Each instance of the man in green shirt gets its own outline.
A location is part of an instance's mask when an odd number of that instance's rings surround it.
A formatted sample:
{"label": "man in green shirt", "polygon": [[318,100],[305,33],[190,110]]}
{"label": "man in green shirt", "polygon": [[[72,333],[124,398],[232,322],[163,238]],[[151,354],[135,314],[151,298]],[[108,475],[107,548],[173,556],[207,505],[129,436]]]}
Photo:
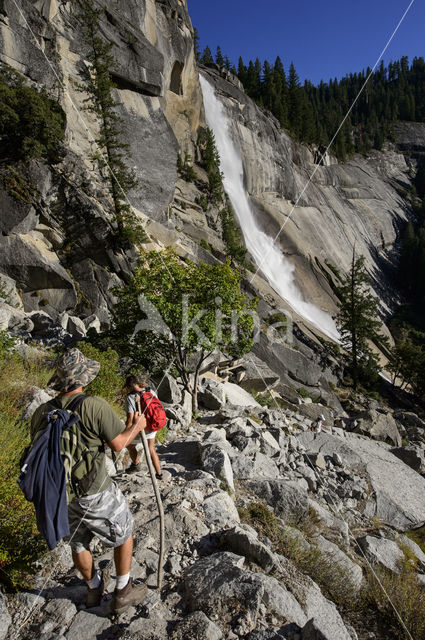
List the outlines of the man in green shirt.
{"label": "man in green shirt", "polygon": [[[146,585],[134,583],[130,575],[133,546],[132,528],[133,520],[125,497],[107,472],[105,445],[118,452],[128,445],[146,426],[145,416],[140,416],[138,421],[127,429],[106,401],[99,397],[85,397],[75,410],[80,419],[77,425],[78,432],[77,436],[89,452],[94,452],[90,462],[84,461],[88,469],[83,468],[82,486],[86,488],[83,495],[74,497],[67,482],[69,533],[68,541],[71,546],[74,564],[88,584],[86,607],[98,606],[110,577],[96,570],[90,550],[90,543],[95,535],[107,546],[113,547],[117,579],[114,595],[114,612],[120,613],[129,606],[141,603],[147,592]],[[55,400],[55,408],[67,409],[97,375],[101,364],[85,357],[76,347],[69,350],[59,359],[55,373],[48,385],[60,393]],[[79,462],[72,457],[76,451],[75,438],[65,429],[60,444],[66,470]],[[52,409],[51,403],[45,403],[36,410],[31,420],[31,434],[33,441],[38,431],[46,426],[46,416]]]}

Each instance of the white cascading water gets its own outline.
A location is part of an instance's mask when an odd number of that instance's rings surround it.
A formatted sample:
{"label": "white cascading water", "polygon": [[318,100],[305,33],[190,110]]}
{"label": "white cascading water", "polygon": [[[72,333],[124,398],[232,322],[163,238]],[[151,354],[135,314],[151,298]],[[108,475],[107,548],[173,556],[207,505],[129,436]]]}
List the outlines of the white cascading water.
{"label": "white cascading water", "polygon": [[246,246],[248,250],[274,290],[300,315],[333,339],[338,340],[339,336],[335,323],[331,316],[314,305],[304,300],[294,281],[294,267],[283,254],[281,248],[265,233],[259,228],[244,188],[242,160],[231,139],[228,120],[223,105],[216,96],[213,87],[201,74],[200,79],[204,102],[207,123],[214,133],[216,145],[220,158],[224,187],[229,197],[243,234]]}

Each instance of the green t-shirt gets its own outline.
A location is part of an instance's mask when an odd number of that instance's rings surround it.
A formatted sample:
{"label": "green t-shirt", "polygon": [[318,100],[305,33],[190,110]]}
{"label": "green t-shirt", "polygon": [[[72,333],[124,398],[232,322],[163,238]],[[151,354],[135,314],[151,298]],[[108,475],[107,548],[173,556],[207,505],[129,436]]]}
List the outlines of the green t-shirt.
{"label": "green t-shirt", "polygon": [[[82,437],[87,448],[95,450],[112,440],[125,430],[125,426],[105,400],[98,397],[87,396],[76,412],[81,418],[79,425]],[[96,476],[86,495],[91,495],[107,489],[111,483],[111,478],[107,472],[105,452],[101,451],[94,461]],[[47,402],[36,409],[31,421],[31,439],[33,440],[39,430],[46,426],[45,417],[49,411],[53,410]],[[80,394],[74,394],[69,396],[58,397],[54,400],[60,402],[60,408],[64,409]],[[62,453],[67,453],[68,441],[63,436],[61,446]]]}

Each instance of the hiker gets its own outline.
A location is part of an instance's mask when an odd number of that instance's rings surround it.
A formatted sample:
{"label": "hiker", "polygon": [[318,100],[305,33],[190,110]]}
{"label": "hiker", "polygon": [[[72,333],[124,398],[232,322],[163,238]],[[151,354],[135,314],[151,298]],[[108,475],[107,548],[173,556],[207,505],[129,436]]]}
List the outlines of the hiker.
{"label": "hiker", "polygon": [[314,439],[316,439],[318,434],[322,431],[322,424],[325,420],[325,416],[321,413],[320,416],[314,420],[311,426],[311,430],[315,435],[314,434]]}
{"label": "hiker", "polygon": [[[126,428],[130,428],[139,418],[138,408],[137,403],[142,394],[150,394],[157,399],[157,395],[148,385],[147,376],[140,373],[138,376],[132,375],[127,376],[125,386],[127,393],[125,400],[127,417],[126,420]],[[149,415],[146,415],[147,421],[145,432],[150,454],[156,473],[156,478],[159,480],[163,479],[159,458],[155,448],[155,439],[157,430],[150,425]],[[126,469],[126,473],[135,473],[141,471],[141,465],[137,448],[137,444],[141,442],[141,437],[137,436],[127,448],[130,456],[131,462],[130,466]],[[143,403],[142,405],[142,413],[143,411]]]}
{"label": "hiker", "polygon": [[[126,499],[106,470],[105,444],[115,452],[121,451],[145,427],[146,419],[140,415],[130,428],[124,426],[107,402],[101,398],[82,395],[82,391],[97,375],[100,367],[99,363],[86,357],[76,348],[71,348],[58,361],[55,372],[48,385],[60,393],[55,399],[40,406],[34,413],[31,423],[31,441],[37,440],[36,435],[41,438],[40,432],[47,432],[48,414],[63,409],[74,412],[79,418],[74,427],[64,428],[60,442],[60,451],[65,469],[70,469],[71,479],[77,476],[79,469],[83,469],[83,476],[75,483],[67,480],[66,485],[69,534],[65,539],[69,542],[75,567],[80,571],[88,587],[86,608],[98,606],[109,581],[109,572],[96,569],[89,544],[96,535],[105,546],[114,548],[114,558],[116,570],[116,583],[113,602],[113,612],[120,613],[129,606],[139,604],[147,594],[146,585],[134,583],[130,575],[133,546],[133,519]],[[84,466],[86,459],[74,460],[75,450],[81,451],[80,443],[76,448],[76,443],[83,442],[83,452],[91,461]],[[80,495],[73,495],[73,490],[77,491],[77,485],[81,488]],[[42,520],[43,514],[37,512],[37,521]],[[52,446],[51,436],[47,446]]]}

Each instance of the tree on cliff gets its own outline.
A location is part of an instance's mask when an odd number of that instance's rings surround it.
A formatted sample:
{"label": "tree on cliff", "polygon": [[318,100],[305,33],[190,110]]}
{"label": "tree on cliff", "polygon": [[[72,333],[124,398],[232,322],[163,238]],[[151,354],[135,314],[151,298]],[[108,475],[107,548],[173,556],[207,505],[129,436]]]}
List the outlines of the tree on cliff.
{"label": "tree on cliff", "polygon": [[359,383],[368,384],[375,382],[379,370],[378,359],[370,347],[371,342],[383,345],[387,345],[387,338],[380,333],[381,323],[377,317],[378,300],[370,291],[370,281],[365,266],[365,256],[356,257],[354,248],[353,251],[351,268],[337,289],[337,294],[340,300],[340,307],[336,319],[337,326],[341,336],[341,344],[348,351],[347,365],[356,389]]}
{"label": "tree on cliff", "polygon": [[223,67],[225,66],[224,59],[220,46],[217,46],[216,55],[216,64],[221,67]]}
{"label": "tree on cliff", "polygon": [[172,249],[161,252],[153,251],[146,254],[128,284],[116,292],[118,299],[113,312],[115,341],[121,354],[129,356],[135,365],[144,367],[155,373],[160,373],[172,367],[182,379],[185,388],[192,396],[193,411],[197,411],[197,394],[199,371],[208,356],[217,348],[232,357],[239,357],[248,351],[253,343],[255,310],[257,301],[248,299],[240,290],[240,274],[232,269],[229,261],[223,264],[196,264],[190,261],[183,263]]}
{"label": "tree on cliff", "polygon": [[92,157],[98,164],[103,181],[108,185],[113,204],[115,220],[117,225],[119,243],[125,246],[132,243],[145,241],[146,237],[141,226],[127,201],[127,193],[137,184],[134,173],[127,165],[123,158],[129,158],[129,145],[121,141],[124,124],[116,109],[118,105],[112,94],[114,86],[110,72],[118,65],[111,54],[112,44],[104,40],[100,33],[99,20],[105,9],[97,9],[91,0],[77,0],[78,18],[82,26],[83,39],[89,47],[87,59],[91,66],[83,72],[84,83],[78,87],[81,91],[87,92],[86,109],[95,114],[99,124],[99,134],[96,140],[99,151]]}
{"label": "tree on cliff", "polygon": [[204,65],[214,63],[214,60],[210,49],[209,46],[206,46],[203,52],[203,53],[201,61]]}

